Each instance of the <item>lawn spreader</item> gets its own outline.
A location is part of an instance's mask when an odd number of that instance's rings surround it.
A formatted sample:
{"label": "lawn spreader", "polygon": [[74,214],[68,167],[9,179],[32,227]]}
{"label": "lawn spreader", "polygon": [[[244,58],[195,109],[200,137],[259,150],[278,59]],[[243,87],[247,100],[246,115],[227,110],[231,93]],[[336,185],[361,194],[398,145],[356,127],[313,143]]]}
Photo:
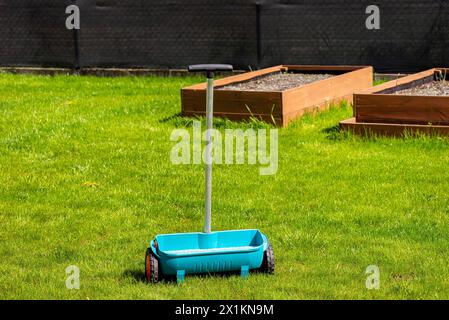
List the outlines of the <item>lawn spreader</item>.
{"label": "lawn spreader", "polygon": [[255,229],[220,231],[211,232],[212,176],[212,141],[211,130],[213,126],[213,96],[214,86],[213,82],[214,72],[233,71],[232,65],[211,64],[189,66],[189,72],[205,72],[207,76],[206,117],[207,126],[205,152],[205,180],[206,184],[205,201],[205,222],[203,232],[168,234],[157,235],[151,242],[146,254],[145,265],[145,271],[147,282],[157,283],[163,276],[176,276],[177,282],[182,282],[186,274],[214,273],[223,272],[240,272],[242,277],[248,277],[250,270],[257,270],[268,273],[274,273],[275,266],[273,249],[266,235]]}

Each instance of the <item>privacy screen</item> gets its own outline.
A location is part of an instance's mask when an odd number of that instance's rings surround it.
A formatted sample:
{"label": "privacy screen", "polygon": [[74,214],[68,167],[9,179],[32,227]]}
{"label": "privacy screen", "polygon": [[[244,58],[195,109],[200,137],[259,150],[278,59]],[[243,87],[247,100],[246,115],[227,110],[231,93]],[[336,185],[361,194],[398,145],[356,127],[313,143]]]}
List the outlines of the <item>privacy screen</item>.
{"label": "privacy screen", "polygon": [[[279,64],[306,64],[373,65],[377,71],[399,72],[420,70],[437,66],[447,66],[449,38],[449,0],[399,0],[365,1],[343,0],[163,0],[77,0],[0,0],[0,65],[11,66],[104,67],[185,68],[188,64],[203,63],[229,63],[240,69],[258,68]],[[76,4],[80,10],[80,30],[67,30],[66,25],[66,6]],[[368,30],[366,26],[367,15],[366,8],[370,5],[377,5],[380,10],[380,29]]]}

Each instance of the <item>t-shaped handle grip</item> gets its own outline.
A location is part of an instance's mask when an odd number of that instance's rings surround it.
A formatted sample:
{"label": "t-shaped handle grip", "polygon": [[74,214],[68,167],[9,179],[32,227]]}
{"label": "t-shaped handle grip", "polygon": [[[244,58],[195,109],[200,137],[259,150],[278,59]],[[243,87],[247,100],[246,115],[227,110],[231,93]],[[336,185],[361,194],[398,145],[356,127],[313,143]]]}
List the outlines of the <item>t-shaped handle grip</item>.
{"label": "t-shaped handle grip", "polygon": [[228,64],[200,64],[196,65],[192,65],[188,66],[188,71],[191,72],[206,72],[208,78],[213,78],[214,74],[214,72],[219,71],[233,71],[233,66]]}

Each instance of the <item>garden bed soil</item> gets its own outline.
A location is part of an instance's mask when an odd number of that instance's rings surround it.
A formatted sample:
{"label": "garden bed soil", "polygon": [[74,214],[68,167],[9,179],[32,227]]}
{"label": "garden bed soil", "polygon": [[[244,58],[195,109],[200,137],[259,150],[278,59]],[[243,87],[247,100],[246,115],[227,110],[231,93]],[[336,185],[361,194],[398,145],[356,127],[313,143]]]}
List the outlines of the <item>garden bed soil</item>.
{"label": "garden bed soil", "polygon": [[422,84],[408,89],[396,91],[395,94],[398,95],[422,96],[449,96],[449,81],[433,81],[428,83]]}
{"label": "garden bed soil", "polygon": [[216,88],[219,90],[235,90],[258,91],[283,91],[315,82],[327,79],[334,76],[330,74],[316,74],[294,73],[273,73],[247,81],[228,85]]}

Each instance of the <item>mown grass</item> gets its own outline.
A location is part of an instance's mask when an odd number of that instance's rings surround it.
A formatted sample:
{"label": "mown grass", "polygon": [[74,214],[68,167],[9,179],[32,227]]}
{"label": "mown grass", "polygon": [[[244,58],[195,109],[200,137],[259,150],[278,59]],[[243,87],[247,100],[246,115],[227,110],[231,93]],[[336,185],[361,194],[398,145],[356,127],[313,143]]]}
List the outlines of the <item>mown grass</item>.
{"label": "mown grass", "polygon": [[[184,284],[168,283],[149,285],[143,282],[144,253],[150,239],[159,233],[201,231],[203,216],[203,167],[198,165],[176,166],[170,163],[170,134],[175,127],[188,127],[190,122],[175,115],[180,111],[179,88],[201,80],[197,78],[100,78],[67,76],[47,77],[10,75],[0,75],[0,298],[115,299],[390,299],[449,298],[449,274],[447,254],[449,239],[449,141],[443,138],[411,137],[403,139],[361,138],[339,132],[335,125],[352,114],[351,107],[333,108],[316,116],[308,116],[279,131],[279,170],[275,176],[260,176],[258,165],[216,165],[214,171],[213,227],[217,230],[248,228],[258,228],[268,235],[275,249],[277,270],[274,276],[255,274],[246,280],[233,276],[190,276]],[[81,271],[81,290],[67,290],[65,286],[67,265],[77,265]],[[370,265],[378,265],[381,273],[379,290],[367,290],[365,269]],[[228,121],[218,121],[219,128],[243,126]]]}

